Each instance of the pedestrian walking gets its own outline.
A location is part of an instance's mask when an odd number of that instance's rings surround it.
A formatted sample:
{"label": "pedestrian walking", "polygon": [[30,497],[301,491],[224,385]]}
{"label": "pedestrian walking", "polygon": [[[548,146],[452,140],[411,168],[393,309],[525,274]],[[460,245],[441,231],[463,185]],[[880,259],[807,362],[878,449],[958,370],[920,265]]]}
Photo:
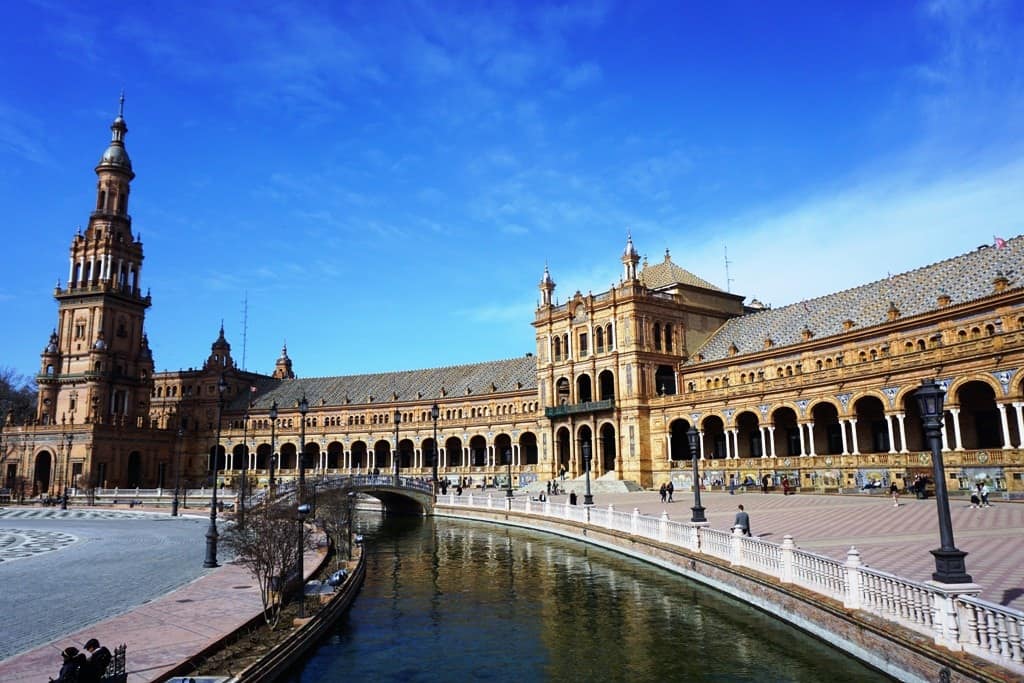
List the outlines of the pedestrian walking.
{"label": "pedestrian walking", "polygon": [[985,507],[991,507],[989,500],[989,496],[990,490],[987,482],[983,482],[980,487],[980,496],[981,504]]}
{"label": "pedestrian walking", "polygon": [[735,495],[735,491],[736,485],[735,475],[730,475],[729,483],[728,487],[729,495]]}
{"label": "pedestrian walking", "polygon": [[736,514],[733,527],[734,529],[738,528],[747,536],[751,536],[749,514],[744,510],[744,506],[742,504],[738,506],[738,511]]}
{"label": "pedestrian walking", "polygon": [[764,474],[761,480],[762,487],[761,485],[763,495],[764,494],[767,494],[770,482],[770,478],[768,474]]}
{"label": "pedestrian walking", "polygon": [[674,485],[670,479],[666,486],[667,498],[669,503],[673,502]]}
{"label": "pedestrian walking", "polygon": [[663,504],[667,501],[667,486],[664,481],[659,488],[660,499]]}
{"label": "pedestrian walking", "polygon": [[890,485],[890,494],[893,501],[894,507],[899,507],[899,488],[896,482],[894,480]]}

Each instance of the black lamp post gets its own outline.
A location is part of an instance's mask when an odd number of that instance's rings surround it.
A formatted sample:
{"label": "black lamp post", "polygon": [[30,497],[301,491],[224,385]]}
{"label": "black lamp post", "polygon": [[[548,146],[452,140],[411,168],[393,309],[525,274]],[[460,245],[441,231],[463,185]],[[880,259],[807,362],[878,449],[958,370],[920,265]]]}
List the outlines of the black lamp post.
{"label": "black lamp post", "polygon": [[301,416],[300,425],[300,451],[298,457],[298,475],[299,479],[298,488],[298,499],[300,503],[305,503],[305,422],[309,407],[308,401],[304,393],[299,402],[298,407]]}
{"label": "black lamp post", "polygon": [[353,528],[353,514],[354,500],[356,495],[354,491],[349,491],[347,494],[347,500],[348,504],[347,509],[347,522],[348,526],[347,533],[347,545],[348,559],[352,560]]}
{"label": "black lamp post", "polygon": [[949,507],[949,503],[941,449],[941,434],[944,412],[943,406],[945,391],[932,380],[925,380],[915,393],[921,416],[926,440],[931,449],[938,515],[941,547],[931,552],[935,558],[936,571],[931,575],[935,581],[945,583],[973,583],[972,577],[967,574],[964,559],[967,553],[955,548]]}
{"label": "black lamp post", "polygon": [[218,407],[217,418],[216,441],[212,459],[212,468],[213,478],[211,490],[210,519],[210,524],[206,534],[206,555],[203,565],[204,569],[218,567],[217,556],[218,531],[216,526],[217,504],[217,477],[221,430],[221,421],[227,384],[222,374],[217,385],[218,393]]}
{"label": "black lamp post", "polygon": [[249,459],[247,441],[247,427],[250,416],[247,409],[243,417],[242,462],[240,484],[238,494],[238,503],[237,518],[239,526],[245,526],[245,504],[248,479],[248,467]]}
{"label": "black lamp post", "polygon": [[309,504],[302,504],[297,507],[298,531],[298,570],[299,592],[299,618],[305,618],[305,592],[304,569],[304,521],[311,509]]}
{"label": "black lamp post", "polygon": [[701,505],[700,490],[700,484],[698,466],[699,434],[695,427],[691,426],[687,433],[692,462],[692,472],[694,496],[694,504],[692,508],[692,512],[691,523],[706,523],[705,508]]}
{"label": "black lamp post", "polygon": [[591,461],[592,457],[590,441],[583,441],[582,448],[585,472],[585,484],[584,505],[593,505],[594,503],[591,491],[590,477]]}
{"label": "black lamp post", "polygon": [[70,474],[69,474],[71,462],[71,452],[73,437],[73,433],[69,432],[65,435],[66,444],[63,489],[61,500],[61,510],[67,510]]}
{"label": "black lamp post", "polygon": [[184,427],[179,427],[177,431],[177,442],[175,468],[175,475],[174,494],[172,502],[172,508],[171,512],[172,516],[179,516],[179,492],[182,442],[184,435]]}
{"label": "black lamp post", "polygon": [[396,408],[394,412],[393,417],[395,428],[395,450],[393,454],[393,463],[394,485],[399,486],[400,466],[399,428],[401,420],[401,412]]}
{"label": "black lamp post", "polygon": [[506,495],[509,499],[513,498],[512,477],[511,468],[513,451],[510,449],[505,452],[507,464],[507,475],[508,479],[507,486]]}
{"label": "black lamp post", "polygon": [[271,423],[271,450],[269,466],[269,474],[268,495],[272,500],[275,486],[274,475],[274,467],[277,456],[275,448],[276,448],[275,438],[276,420],[278,416],[278,406],[275,399],[270,408],[268,413]]}
{"label": "black lamp post", "polygon": [[437,423],[440,413],[438,404],[434,403],[431,408],[431,417],[433,421],[433,442],[432,465],[432,480],[436,486],[438,480],[438,458],[439,452],[437,440]]}

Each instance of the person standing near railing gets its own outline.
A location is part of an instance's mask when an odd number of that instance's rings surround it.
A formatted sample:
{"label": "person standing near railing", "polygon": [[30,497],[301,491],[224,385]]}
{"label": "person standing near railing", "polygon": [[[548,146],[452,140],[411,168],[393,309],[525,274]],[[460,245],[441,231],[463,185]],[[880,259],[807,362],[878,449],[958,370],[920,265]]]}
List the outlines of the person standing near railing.
{"label": "person standing near railing", "polygon": [[744,510],[744,506],[742,504],[738,506],[738,511],[736,514],[733,527],[734,529],[738,528],[742,530],[743,534],[747,536],[751,536],[749,514]]}

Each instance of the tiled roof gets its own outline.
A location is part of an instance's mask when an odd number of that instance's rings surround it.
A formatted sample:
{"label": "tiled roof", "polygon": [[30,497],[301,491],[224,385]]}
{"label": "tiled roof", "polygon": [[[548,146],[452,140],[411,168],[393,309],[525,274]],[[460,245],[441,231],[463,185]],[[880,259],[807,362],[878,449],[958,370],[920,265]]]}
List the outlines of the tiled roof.
{"label": "tiled roof", "polygon": [[890,301],[899,312],[900,319],[940,309],[939,296],[946,295],[954,305],[982,298],[995,292],[993,282],[1000,272],[1008,279],[1010,288],[1021,287],[1024,272],[1024,236],[1006,240],[1004,248],[986,247],[918,269],[850,289],[778,308],[760,311],[729,320],[694,353],[687,365],[695,365],[698,353],[708,362],[728,357],[730,346],[735,345],[739,355],[764,351],[766,338],[772,338],[774,349],[802,342],[805,327],[811,331],[815,339],[840,334],[844,331],[843,321],[852,320],[854,330],[889,322]]}
{"label": "tiled roof", "polygon": [[[531,391],[536,389],[536,360],[531,355],[512,359],[457,366],[385,373],[286,380],[264,378],[257,382],[253,408],[266,409],[276,400],[280,409],[292,409],[304,394],[312,407],[377,404],[390,407],[394,402],[396,393],[398,402],[441,400],[450,400],[454,398],[477,398],[496,392]],[[442,387],[447,395],[441,398]]]}
{"label": "tiled roof", "polygon": [[650,266],[645,263],[639,274],[639,278],[644,285],[650,289],[661,289],[678,284],[693,286],[721,292],[721,289],[684,269],[672,262],[668,250],[666,250],[664,262]]}

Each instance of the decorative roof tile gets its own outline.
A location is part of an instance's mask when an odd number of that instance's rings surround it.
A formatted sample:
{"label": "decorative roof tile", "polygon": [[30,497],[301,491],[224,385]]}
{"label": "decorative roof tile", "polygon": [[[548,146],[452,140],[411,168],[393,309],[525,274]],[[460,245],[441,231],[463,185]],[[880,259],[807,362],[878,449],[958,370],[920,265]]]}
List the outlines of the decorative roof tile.
{"label": "decorative roof tile", "polygon": [[730,345],[735,343],[739,355],[763,351],[766,347],[765,339],[771,339],[775,349],[803,342],[805,328],[817,339],[838,335],[849,329],[860,329],[926,313],[943,307],[973,301],[996,293],[995,281],[1001,276],[1007,280],[1010,287],[1020,287],[1024,281],[1024,236],[1006,240],[1002,248],[983,246],[971,252],[917,269],[843,291],[773,309],[767,309],[728,320],[693,355],[686,365],[696,365],[698,353],[706,362],[728,358]]}
{"label": "decorative roof tile", "polygon": [[657,290],[671,287],[680,284],[718,291],[723,291],[714,285],[673,263],[668,250],[666,249],[664,262],[652,266],[645,264],[639,275],[641,282],[650,289]]}
{"label": "decorative roof tile", "polygon": [[465,365],[386,373],[284,380],[263,377],[254,385],[257,389],[253,403],[253,409],[267,409],[276,399],[280,410],[292,409],[304,394],[313,405],[324,406],[364,405],[371,403],[385,405],[400,402],[420,401],[443,397],[442,387],[449,396],[462,397],[466,395],[483,396],[496,392],[532,391],[536,389],[536,361],[531,355],[518,358]]}

